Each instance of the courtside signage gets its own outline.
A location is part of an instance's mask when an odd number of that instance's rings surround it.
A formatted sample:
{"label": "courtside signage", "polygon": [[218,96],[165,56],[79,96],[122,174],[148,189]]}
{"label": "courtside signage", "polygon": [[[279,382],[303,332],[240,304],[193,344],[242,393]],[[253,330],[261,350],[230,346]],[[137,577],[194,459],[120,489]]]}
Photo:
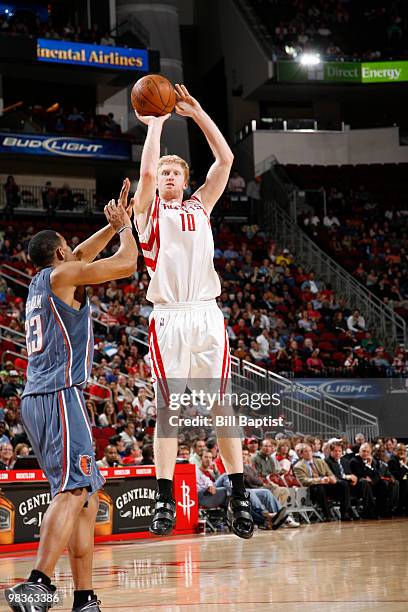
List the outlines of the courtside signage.
{"label": "courtside signage", "polygon": [[39,38],[37,41],[37,61],[76,65],[118,70],[136,71],[149,72],[149,62],[147,50],[108,46]]}
{"label": "courtside signage", "polygon": [[277,61],[277,75],[278,81],[297,82],[351,83],[359,83],[361,84],[403,82],[408,81],[408,61],[370,62],[365,63],[357,62],[323,62],[314,66],[305,66],[295,61]]}
{"label": "courtside signage", "polygon": [[131,159],[131,143],[125,140],[91,139],[45,135],[8,133],[0,135],[0,154],[4,153],[8,154],[39,155],[44,156],[82,158],[117,160],[127,160]]}

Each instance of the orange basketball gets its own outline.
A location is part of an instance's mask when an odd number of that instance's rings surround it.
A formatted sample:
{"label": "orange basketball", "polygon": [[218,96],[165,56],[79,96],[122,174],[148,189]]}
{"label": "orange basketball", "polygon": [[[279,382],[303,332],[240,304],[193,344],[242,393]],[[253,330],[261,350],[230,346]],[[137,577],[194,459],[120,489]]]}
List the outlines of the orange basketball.
{"label": "orange basketball", "polygon": [[131,96],[132,107],[141,115],[147,115],[160,116],[172,112],[176,103],[176,96],[174,88],[170,81],[164,76],[157,74],[151,74],[143,77],[135,83],[132,89]]}

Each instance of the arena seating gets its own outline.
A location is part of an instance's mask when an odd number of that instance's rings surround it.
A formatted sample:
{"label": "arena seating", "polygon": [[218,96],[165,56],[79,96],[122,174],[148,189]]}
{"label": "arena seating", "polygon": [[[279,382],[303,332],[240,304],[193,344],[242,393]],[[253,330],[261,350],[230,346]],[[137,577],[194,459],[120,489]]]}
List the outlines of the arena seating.
{"label": "arena seating", "polygon": [[[393,307],[403,317],[408,318],[408,261],[406,253],[408,245],[408,209],[405,196],[408,192],[407,164],[389,165],[375,165],[366,166],[354,166],[332,167],[286,166],[286,170],[294,183],[303,189],[325,189],[327,196],[327,216],[324,216],[321,203],[311,200],[313,212],[299,215],[299,224],[316,242],[359,280],[386,303]],[[316,194],[311,193],[311,198],[315,198]]]}
{"label": "arena seating", "polygon": [[330,60],[372,60],[405,58],[408,47],[407,6],[403,0],[392,2],[377,0],[373,2],[347,2],[336,0],[314,0],[310,3],[303,0],[252,0],[252,5],[262,22],[269,30],[273,38],[275,52],[278,56],[289,58],[285,53],[285,45],[295,49],[297,53],[311,51],[320,53],[322,58]]}

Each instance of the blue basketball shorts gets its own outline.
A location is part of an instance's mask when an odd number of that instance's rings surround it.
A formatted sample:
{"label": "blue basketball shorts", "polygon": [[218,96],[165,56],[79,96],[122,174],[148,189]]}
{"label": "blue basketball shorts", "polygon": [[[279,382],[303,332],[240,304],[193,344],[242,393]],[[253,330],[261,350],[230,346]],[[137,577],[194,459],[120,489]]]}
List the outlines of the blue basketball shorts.
{"label": "blue basketball shorts", "polygon": [[90,495],[94,493],[102,487],[105,481],[96,464],[93,448],[91,427],[82,391],[75,386],[52,393],[27,396],[22,399],[21,408],[21,420],[37,459],[50,484],[52,497],[62,492],[78,488],[86,488]]}

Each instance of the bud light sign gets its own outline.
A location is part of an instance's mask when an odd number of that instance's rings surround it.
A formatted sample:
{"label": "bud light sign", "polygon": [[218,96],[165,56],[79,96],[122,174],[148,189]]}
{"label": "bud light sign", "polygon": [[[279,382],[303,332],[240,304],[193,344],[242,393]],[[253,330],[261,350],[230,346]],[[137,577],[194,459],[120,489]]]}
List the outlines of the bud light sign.
{"label": "bud light sign", "polygon": [[125,140],[91,139],[62,136],[38,135],[8,133],[0,135],[0,153],[11,154],[62,157],[115,160],[127,160],[131,159],[131,146],[130,142]]}

